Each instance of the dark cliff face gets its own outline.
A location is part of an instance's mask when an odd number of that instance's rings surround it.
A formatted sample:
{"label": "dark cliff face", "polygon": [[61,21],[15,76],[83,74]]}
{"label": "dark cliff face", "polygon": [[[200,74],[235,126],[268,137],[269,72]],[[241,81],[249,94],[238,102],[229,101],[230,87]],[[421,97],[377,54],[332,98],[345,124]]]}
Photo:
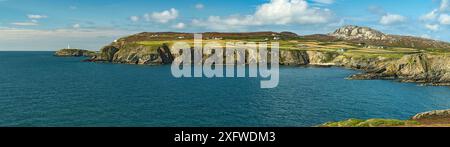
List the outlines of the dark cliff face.
{"label": "dark cliff face", "polygon": [[119,49],[113,46],[107,46],[103,47],[100,51],[101,52],[92,58],[96,60],[94,61],[102,61],[113,62],[114,60],[114,56],[119,50]]}
{"label": "dark cliff face", "polygon": [[286,50],[281,50],[280,53],[280,64],[283,65],[294,66],[303,65],[307,65],[310,63],[309,58],[309,57],[306,51],[302,51]]}
{"label": "dark cliff face", "polygon": [[161,59],[162,64],[169,64],[173,62],[175,58],[174,59],[174,55],[171,53],[170,49],[167,44],[163,44],[162,46],[157,49],[157,50],[159,54],[159,56]]}

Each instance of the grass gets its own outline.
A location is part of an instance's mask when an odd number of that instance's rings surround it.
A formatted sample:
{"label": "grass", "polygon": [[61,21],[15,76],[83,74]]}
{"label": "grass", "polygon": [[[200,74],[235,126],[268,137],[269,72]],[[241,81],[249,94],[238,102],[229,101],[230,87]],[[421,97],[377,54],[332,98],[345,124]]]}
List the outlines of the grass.
{"label": "grass", "polygon": [[166,43],[167,44],[170,46],[174,44],[172,43],[175,41],[141,41],[143,42],[139,42],[135,43],[138,45],[142,45],[149,48],[156,49],[160,47],[164,44]]}
{"label": "grass", "polygon": [[[375,58],[382,57],[390,59],[398,59],[404,56],[404,55],[420,53],[427,53],[439,55],[450,55],[450,50],[442,49],[425,49],[403,48],[386,48],[380,49],[370,48],[366,48],[353,44],[345,42],[340,41],[332,42],[322,42],[311,40],[293,39],[295,40],[277,40],[280,44],[280,50],[296,50],[332,52],[338,52],[346,56],[357,58]],[[193,46],[193,40],[186,40],[179,40],[157,41],[146,41],[136,42],[136,44],[145,46],[152,49],[156,49],[161,46],[165,43],[170,47],[177,41],[182,41],[186,42],[191,46]],[[241,42],[267,42],[261,38],[246,38],[238,40],[231,38],[227,38],[222,40],[203,40],[203,46],[207,43],[215,42],[221,44],[223,48],[226,42],[234,42],[232,43]],[[343,48],[345,51],[341,52]]]}

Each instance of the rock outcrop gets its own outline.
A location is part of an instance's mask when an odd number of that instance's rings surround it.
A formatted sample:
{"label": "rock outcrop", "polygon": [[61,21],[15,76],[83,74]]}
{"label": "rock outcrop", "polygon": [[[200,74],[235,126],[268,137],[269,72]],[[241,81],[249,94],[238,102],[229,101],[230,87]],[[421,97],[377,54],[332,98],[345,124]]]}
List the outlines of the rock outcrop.
{"label": "rock outcrop", "polygon": [[[366,27],[362,27],[358,26],[348,25],[338,29],[332,33],[328,34],[328,36],[354,43],[364,47],[371,48],[375,48],[398,47],[417,48],[424,49],[431,48],[450,49],[450,43],[423,38],[417,37],[407,36],[393,35],[385,34],[377,30]],[[312,36],[308,36],[311,38],[317,38]],[[323,38],[323,36],[318,38],[319,39]]]}
{"label": "rock outcrop", "polygon": [[106,46],[104,47],[100,50],[100,53],[95,56],[93,56],[92,61],[101,61],[114,62],[114,57],[115,55],[119,50],[120,49],[113,46]]}
{"label": "rock outcrop", "polygon": [[441,122],[450,123],[450,109],[448,110],[438,110],[421,113],[418,114],[412,117],[412,120],[419,121],[419,122],[428,123]]}
{"label": "rock outcrop", "polygon": [[384,40],[389,38],[390,37],[381,32],[367,27],[362,27],[350,25],[349,26],[345,26],[336,30],[335,32],[329,34],[329,35],[334,36],[340,39],[349,40]]}
{"label": "rock outcrop", "polygon": [[96,55],[96,52],[87,50],[79,49],[63,49],[56,51],[54,55],[56,56],[65,57],[78,57],[82,56],[91,57]]}
{"label": "rock outcrop", "polygon": [[170,49],[167,45],[163,44],[155,49],[141,45],[131,44],[127,44],[129,45],[124,45],[120,46],[116,45],[110,45],[106,46],[101,49],[100,53],[93,57],[88,61],[97,62],[110,62],[114,63],[133,64],[145,64],[149,65],[162,64],[167,64],[171,63],[174,59],[174,55],[171,53]]}
{"label": "rock outcrop", "polygon": [[309,57],[307,53],[305,51],[287,50],[281,50],[280,53],[280,64],[283,65],[295,66],[302,65],[306,65],[310,63]]}
{"label": "rock outcrop", "polygon": [[422,83],[430,85],[449,85],[450,81],[450,65],[448,61],[450,61],[450,57],[445,56],[441,55],[418,54],[406,55],[399,60],[385,61],[380,60],[371,62],[366,65],[360,67],[366,66],[366,73],[351,76],[349,79],[355,79],[359,80],[364,79],[397,79],[402,82],[411,82]]}
{"label": "rock outcrop", "polygon": [[366,120],[354,119],[349,119],[344,121],[334,122],[328,122],[318,126],[321,127],[450,127],[450,109],[448,110],[438,110],[420,113],[415,115],[409,120],[384,119],[370,119]]}

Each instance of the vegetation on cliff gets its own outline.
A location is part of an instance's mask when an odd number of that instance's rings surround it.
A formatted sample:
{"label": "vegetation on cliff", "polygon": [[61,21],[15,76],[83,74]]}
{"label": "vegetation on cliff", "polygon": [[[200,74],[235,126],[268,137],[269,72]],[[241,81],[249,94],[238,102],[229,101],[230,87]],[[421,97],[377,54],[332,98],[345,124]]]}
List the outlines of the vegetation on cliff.
{"label": "vegetation on cliff", "polygon": [[445,127],[450,127],[450,110],[437,110],[435,111],[431,111],[417,114],[409,120],[384,119],[370,119],[366,120],[356,119],[349,119],[344,121],[334,122],[328,122],[318,126],[321,127]]}

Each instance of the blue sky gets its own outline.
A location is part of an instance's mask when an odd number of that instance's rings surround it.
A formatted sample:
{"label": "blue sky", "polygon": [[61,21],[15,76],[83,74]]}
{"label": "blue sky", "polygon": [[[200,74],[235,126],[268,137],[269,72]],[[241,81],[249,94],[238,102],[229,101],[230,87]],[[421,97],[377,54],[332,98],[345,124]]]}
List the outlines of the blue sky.
{"label": "blue sky", "polygon": [[225,0],[98,0],[0,0],[0,50],[56,50],[69,44],[73,47],[97,50],[102,46],[107,44],[120,37],[140,32],[149,31],[157,32],[162,31],[195,32],[216,31],[229,32],[252,31],[290,31],[300,34],[328,33],[343,25],[349,24],[372,27],[389,34],[408,35],[450,41],[450,11],[449,0]]}

